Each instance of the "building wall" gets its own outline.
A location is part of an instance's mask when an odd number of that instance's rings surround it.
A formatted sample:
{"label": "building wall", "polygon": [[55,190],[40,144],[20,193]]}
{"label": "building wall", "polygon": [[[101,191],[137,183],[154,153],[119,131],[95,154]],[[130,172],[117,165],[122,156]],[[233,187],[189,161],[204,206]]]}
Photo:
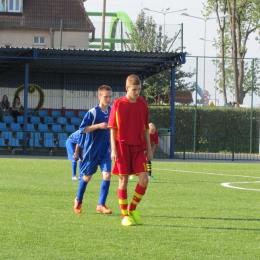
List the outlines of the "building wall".
{"label": "building wall", "polygon": [[[125,77],[120,78],[111,76],[93,75],[76,75],[50,74],[38,73],[29,75],[29,83],[28,106],[29,109],[63,109],[61,108],[70,109],[83,109],[81,110],[89,109],[99,103],[97,95],[98,87],[104,84],[109,85],[113,91],[113,100],[117,98],[125,95]],[[18,73],[9,73],[0,76],[0,99],[2,100],[3,95],[7,95],[11,103],[17,94],[24,105],[24,74]]]}
{"label": "building wall", "polygon": [[[25,30],[21,29],[17,30],[13,29],[2,29],[0,36],[0,47],[6,47],[6,45],[11,45],[11,47],[22,47],[27,48],[25,47],[48,48],[60,48],[61,36],[60,31],[48,30]],[[73,31],[74,32],[64,31],[62,33],[62,49],[68,49],[73,46],[76,49],[88,49],[89,43],[89,33],[81,31],[77,32]],[[46,45],[33,45],[33,37],[46,37]]]}

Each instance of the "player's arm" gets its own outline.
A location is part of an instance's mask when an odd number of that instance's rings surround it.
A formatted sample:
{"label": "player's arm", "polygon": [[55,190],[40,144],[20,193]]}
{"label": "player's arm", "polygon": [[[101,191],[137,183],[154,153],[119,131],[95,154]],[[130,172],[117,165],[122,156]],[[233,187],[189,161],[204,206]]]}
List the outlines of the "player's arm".
{"label": "player's arm", "polygon": [[107,124],[106,122],[102,122],[102,123],[91,125],[86,127],[81,133],[86,133],[94,131],[100,129],[107,129]]}
{"label": "player's arm", "polygon": [[154,143],[152,144],[151,145],[151,151],[153,155],[156,148],[157,145]]}
{"label": "player's arm", "polygon": [[115,128],[111,128],[110,130],[110,134],[111,150],[111,160],[115,162],[117,158],[117,154],[116,141],[116,137],[117,129]]}
{"label": "player's arm", "polygon": [[143,134],[145,142],[146,142],[146,152],[147,160],[150,161],[152,160],[153,156],[151,146],[150,140],[150,136],[149,129],[145,130]]}
{"label": "player's arm", "polygon": [[80,147],[77,143],[76,146],[73,156],[73,158],[78,158],[78,155]]}

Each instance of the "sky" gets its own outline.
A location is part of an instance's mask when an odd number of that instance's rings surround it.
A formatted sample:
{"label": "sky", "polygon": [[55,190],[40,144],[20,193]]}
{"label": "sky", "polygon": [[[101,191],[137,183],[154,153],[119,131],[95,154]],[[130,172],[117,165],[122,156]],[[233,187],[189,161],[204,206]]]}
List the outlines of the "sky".
{"label": "sky", "polygon": [[[224,105],[222,95],[217,92],[214,87],[215,85],[214,78],[216,75],[216,70],[210,58],[206,58],[205,75],[205,82],[204,79],[204,68],[203,63],[204,51],[206,57],[216,57],[216,49],[213,45],[214,41],[217,37],[217,32],[218,26],[215,19],[211,19],[206,22],[206,44],[204,49],[204,41],[198,38],[205,38],[205,22],[201,19],[180,15],[183,12],[195,17],[203,18],[203,3],[207,2],[204,0],[184,0],[180,1],[164,0],[157,1],[145,0],[106,0],[106,12],[124,11],[134,23],[136,20],[138,15],[141,11],[145,7],[155,11],[165,10],[166,8],[170,8],[168,12],[176,11],[177,12],[165,14],[149,11],[145,11],[147,15],[152,16],[156,23],[164,28],[165,28],[165,34],[170,35],[183,23],[183,42],[186,49],[184,50],[193,56],[199,56],[198,83],[201,87],[205,86],[205,88],[210,94],[210,100],[219,105]],[[247,44],[248,50],[246,58],[260,58],[260,45],[254,40],[255,36],[250,36]],[[103,8],[103,0],[87,0],[84,5],[87,12],[102,12]],[[96,38],[101,38],[101,26],[102,18],[90,16],[90,19],[96,28]],[[196,66],[195,58],[186,59],[188,60],[184,66],[186,71],[192,71]],[[254,95],[254,106],[260,105],[260,98]],[[251,97],[249,96],[244,99],[244,104],[250,106],[251,102]],[[110,17],[106,17],[106,34],[108,31]],[[231,93],[228,93],[228,101],[233,101],[234,97]],[[187,8],[187,10],[179,12],[177,11]],[[210,18],[215,18],[214,13]]]}

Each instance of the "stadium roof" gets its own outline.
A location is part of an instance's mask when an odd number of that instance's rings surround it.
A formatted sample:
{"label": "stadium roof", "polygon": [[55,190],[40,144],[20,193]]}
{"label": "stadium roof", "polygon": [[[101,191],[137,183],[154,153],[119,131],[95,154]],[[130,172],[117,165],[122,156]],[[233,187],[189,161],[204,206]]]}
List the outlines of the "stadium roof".
{"label": "stadium roof", "polygon": [[142,79],[148,77],[175,66],[180,65],[185,63],[186,59],[185,53],[136,52],[126,51],[106,51],[84,50],[69,50],[49,49],[27,48],[0,48],[0,75],[10,72],[23,72],[25,69],[25,63],[29,63],[29,67],[30,73],[38,72],[45,73],[87,74],[93,75],[96,74],[104,75],[125,76],[132,74],[136,74]]}

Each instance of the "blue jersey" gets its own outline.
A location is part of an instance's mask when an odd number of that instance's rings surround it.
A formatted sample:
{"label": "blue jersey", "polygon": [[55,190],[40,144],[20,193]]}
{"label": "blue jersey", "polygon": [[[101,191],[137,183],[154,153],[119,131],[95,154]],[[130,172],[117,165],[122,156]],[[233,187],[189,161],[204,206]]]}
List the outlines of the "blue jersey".
{"label": "blue jersey", "polygon": [[86,134],[85,136],[85,134],[80,134],[82,133],[78,130],[77,130],[68,137],[68,141],[73,144],[77,144],[81,147],[83,147],[85,139]]}
{"label": "blue jersey", "polygon": [[[81,134],[79,130],[73,133],[67,138],[66,143],[66,147],[67,151],[68,159],[72,161],[77,161],[80,159],[82,159],[82,149],[84,145],[85,137],[86,136],[85,134]],[[76,147],[77,143],[81,148],[79,151],[79,155],[77,158],[73,158],[73,156],[75,152]]]}
{"label": "blue jersey", "polygon": [[[107,157],[110,158],[110,129],[98,129],[91,132],[86,133],[86,136],[84,146],[84,156],[83,161],[94,159],[97,160],[101,160]],[[79,128],[79,131],[82,132],[86,127],[104,122],[108,124],[108,120],[112,106],[108,106],[107,111],[104,111],[97,105],[86,113]]]}

